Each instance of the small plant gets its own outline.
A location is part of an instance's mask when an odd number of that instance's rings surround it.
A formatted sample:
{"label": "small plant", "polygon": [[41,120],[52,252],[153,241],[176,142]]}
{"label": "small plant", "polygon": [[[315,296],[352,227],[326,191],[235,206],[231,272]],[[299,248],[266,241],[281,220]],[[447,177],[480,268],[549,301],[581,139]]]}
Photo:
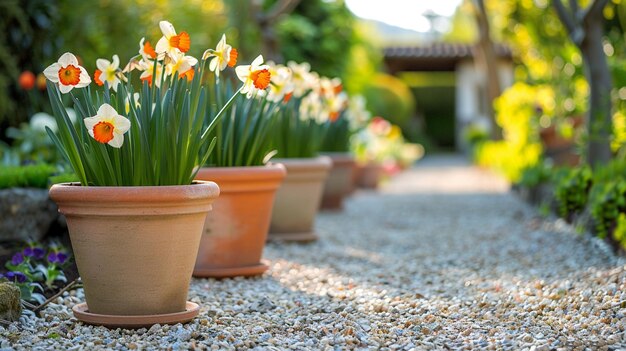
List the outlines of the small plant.
{"label": "small plant", "polygon": [[[297,64],[289,61],[288,66],[292,73],[291,80],[292,92],[284,96],[285,104],[277,119],[276,133],[273,137],[277,157],[284,158],[303,158],[316,157],[320,151],[333,151],[345,148],[344,144],[349,137],[346,133],[348,124],[337,125],[340,129],[334,130],[334,123],[340,120],[347,103],[347,95],[343,93],[340,80],[323,77],[319,77],[317,73],[311,72],[308,63]],[[334,133],[335,139],[329,142],[326,138],[328,132]],[[324,149],[325,141],[329,145]]]}
{"label": "small plant", "polygon": [[559,214],[569,222],[573,221],[575,215],[579,214],[587,205],[589,193],[592,185],[592,172],[587,166],[583,167],[571,169],[559,174],[557,177],[555,192],[555,196],[558,204]]}
{"label": "small plant", "polygon": [[606,183],[595,184],[591,192],[590,202],[591,208],[591,213],[595,223],[596,235],[604,239],[615,230],[620,215],[626,213],[626,180],[617,180]]}
{"label": "small plant", "polygon": [[[292,91],[289,85],[291,71],[284,66],[271,64],[260,66],[256,69],[264,69],[269,71],[271,83],[267,94],[257,94],[255,98],[248,99],[242,93],[237,97],[234,105],[226,115],[216,123],[210,135],[216,138],[218,145],[213,153],[208,158],[206,165],[210,167],[229,167],[258,166],[263,165],[272,154],[272,131],[275,127],[278,111],[282,107],[284,97]],[[231,84],[227,83],[209,90],[209,101],[224,101],[235,92]],[[210,116],[218,113],[215,103],[206,105]],[[260,61],[252,63],[259,65]],[[211,123],[212,119],[206,122]]]}
{"label": "small plant", "polygon": [[69,265],[70,257],[68,250],[59,244],[55,243],[51,244],[47,249],[40,245],[34,242],[30,242],[27,247],[13,255],[10,261],[4,263],[7,271],[0,275],[0,277],[12,282],[18,286],[21,292],[22,299],[31,302],[35,302],[42,305],[46,300],[45,293],[57,290],[60,288],[59,284],[68,282],[62,269]]}
{"label": "small plant", "polygon": [[[216,124],[242,93],[251,99],[259,92],[263,93],[270,83],[270,73],[262,64],[261,55],[250,65],[236,67],[237,76],[243,83],[227,101],[208,101],[205,75],[211,70],[216,77],[227,67],[236,65],[237,52],[222,40],[216,49],[207,49],[200,60],[188,55],[191,45],[190,36],[184,31],[177,33],[173,25],[165,20],[158,23],[163,34],[154,47],[142,38],[139,43],[139,52],[123,69],[116,54],[111,59],[97,59],[93,81],[104,89],[91,90],[91,78],[72,53],[66,53],[44,71],[48,84],[48,91],[58,130],[45,129],[64,158],[71,166],[83,186],[158,186],[191,184],[200,166],[204,165],[212,153],[216,140],[211,133]],[[71,98],[78,118],[76,125],[72,123],[63,105],[65,93]],[[212,104],[218,107],[209,110],[205,107]]]}
{"label": "small plant", "polygon": [[521,177],[517,183],[518,185],[528,187],[534,187],[547,182],[550,180],[550,176],[553,170],[552,166],[548,164],[544,161],[540,161],[540,162],[524,169],[521,174]]}

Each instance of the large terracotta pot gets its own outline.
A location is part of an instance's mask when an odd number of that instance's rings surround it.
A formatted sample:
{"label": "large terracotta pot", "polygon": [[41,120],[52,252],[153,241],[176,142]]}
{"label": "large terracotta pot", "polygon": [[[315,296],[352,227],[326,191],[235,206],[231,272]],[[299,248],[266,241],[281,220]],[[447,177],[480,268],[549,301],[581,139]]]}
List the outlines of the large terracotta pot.
{"label": "large terracotta pot", "polygon": [[324,155],[330,157],[333,164],[325,183],[321,207],[323,209],[337,210],[343,208],[343,199],[351,193],[354,185],[353,181],[356,163],[353,156],[349,153],[324,153]]}
{"label": "large terracotta pot", "polygon": [[219,193],[219,188],[214,182],[196,182],[186,186],[87,187],[72,183],[54,185],[50,190],[50,197],[58,204],[59,212],[65,215],[79,273],[83,282],[87,307],[74,308],[75,315],[86,322],[111,326],[139,326],[162,322],[159,316],[163,316],[163,322],[172,323],[189,320],[187,296],[190,281],[206,216]]}
{"label": "large terracotta pot", "polygon": [[314,158],[277,159],[273,161],[283,164],[287,171],[287,175],[277,193],[275,198],[271,222],[269,238],[288,241],[310,241],[318,239],[313,229],[314,221],[320,205],[324,183],[332,164],[331,159],[327,155]]}
{"label": "large terracotta pot", "polygon": [[276,191],[286,174],[284,166],[280,164],[268,165],[270,166],[202,168],[195,179],[215,181],[219,185],[221,193],[219,199],[215,201],[212,212],[207,216],[193,275],[197,277],[218,277],[251,276],[261,274],[267,270],[268,266],[260,262],[270,223],[272,208]]}
{"label": "large terracotta pot", "polygon": [[384,172],[383,166],[377,163],[368,163],[366,164],[358,164],[356,171],[356,185],[361,188],[372,189],[376,189],[380,182]]}

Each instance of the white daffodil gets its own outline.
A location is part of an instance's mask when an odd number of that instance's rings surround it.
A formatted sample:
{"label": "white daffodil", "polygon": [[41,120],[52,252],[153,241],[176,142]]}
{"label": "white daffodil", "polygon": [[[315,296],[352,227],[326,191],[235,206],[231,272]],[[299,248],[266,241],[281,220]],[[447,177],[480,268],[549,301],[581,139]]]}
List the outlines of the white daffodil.
{"label": "white daffodil", "polygon": [[[141,105],[139,100],[140,98],[140,94],[136,92],[132,96],[132,100],[134,104],[133,104],[135,108],[139,108]],[[131,104],[130,106],[131,100],[131,96],[129,93],[128,95],[125,99],[125,110],[126,114],[129,114],[131,109]]]}
{"label": "white daffodil", "polygon": [[155,50],[150,43],[150,42],[145,40],[145,38],[140,39],[139,48],[139,53],[145,61],[156,59],[157,55]]}
{"label": "white daffodil", "polygon": [[292,70],[293,78],[294,89],[293,94],[296,97],[301,97],[307,92],[317,86],[319,78],[316,73],[310,71],[310,64],[306,62],[299,64],[293,61],[289,61],[287,65]]}
{"label": "white daffodil", "polygon": [[143,81],[147,81],[150,86],[154,83],[157,87],[161,86],[161,79],[163,72],[163,64],[158,62],[156,64],[156,77],[153,77],[155,61],[149,60],[147,61],[143,60],[139,62],[138,70],[143,71],[139,78]]}
{"label": "white daffodil", "polygon": [[68,52],[62,55],[57,62],[50,65],[43,71],[46,78],[52,82],[58,84],[61,93],[67,93],[74,88],[81,88],[87,86],[92,81],[88,73],[83,67],[79,65],[76,56]]}
{"label": "white daffodil", "polygon": [[119,68],[119,63],[120,63],[118,55],[113,55],[112,62],[108,60],[104,59],[97,59],[96,62],[97,69],[94,76],[96,84],[100,86],[104,85],[104,81],[108,83],[109,88],[111,88],[117,93],[117,88],[120,81],[119,77],[117,75]]}
{"label": "white daffodil", "polygon": [[270,68],[271,80],[271,84],[269,85],[269,89],[267,99],[273,102],[278,102],[285,99],[285,96],[292,93],[294,89],[294,86],[292,80],[292,71],[288,68],[284,66],[280,65],[275,65],[269,64]]}
{"label": "white daffodil", "polygon": [[167,21],[160,21],[159,25],[163,35],[156,44],[155,50],[156,54],[160,55],[166,53],[172,58],[177,56],[181,53],[186,53],[190,48],[190,38],[187,32],[182,32],[177,35],[173,25]]}
{"label": "white daffodil", "polygon": [[209,65],[209,69],[215,72],[215,76],[219,78],[220,72],[228,66],[233,68],[237,62],[238,54],[237,50],[230,45],[226,43],[226,38],[224,33],[218,43],[215,50],[207,50],[203,56],[203,60],[208,58],[213,57]]}
{"label": "white daffodil", "polygon": [[118,114],[116,110],[111,105],[104,103],[98,110],[96,116],[85,118],[84,123],[88,131],[89,135],[99,142],[104,144],[108,144],[113,147],[119,148],[123,145],[124,139],[124,135],[130,128],[130,120]]}
{"label": "white daffodil", "polygon": [[[166,66],[166,75],[171,76],[178,72],[179,78],[187,77],[189,79],[193,79],[193,68],[198,62],[198,60],[192,56],[180,55],[180,56],[170,61]],[[190,70],[192,72],[189,74]]]}
{"label": "white daffodil", "polygon": [[244,84],[240,93],[247,94],[248,99],[260,93],[260,95],[265,94],[265,89],[269,86],[271,78],[268,65],[263,65],[263,58],[261,54],[249,65],[236,66],[235,71],[238,77]]}

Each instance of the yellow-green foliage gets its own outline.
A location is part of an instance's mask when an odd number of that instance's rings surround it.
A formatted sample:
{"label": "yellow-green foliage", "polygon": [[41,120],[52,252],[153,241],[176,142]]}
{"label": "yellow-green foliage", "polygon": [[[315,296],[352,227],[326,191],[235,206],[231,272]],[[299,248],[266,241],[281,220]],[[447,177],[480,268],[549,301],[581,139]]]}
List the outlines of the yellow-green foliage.
{"label": "yellow-green foliage", "polygon": [[496,112],[496,121],[503,131],[503,140],[497,141],[488,141],[479,146],[476,150],[476,160],[478,164],[492,168],[500,172],[514,183],[520,179],[522,170],[535,165],[539,162],[542,152],[542,148],[539,142],[538,131],[539,119],[542,115],[551,116],[554,112],[554,92],[550,86],[533,86],[523,83],[517,83],[508,89],[495,101],[494,105]]}
{"label": "yellow-green foliage", "polygon": [[402,80],[387,74],[378,73],[372,78],[370,84],[364,88],[363,94],[367,101],[367,109],[371,112],[373,116],[383,116],[392,123],[398,125],[402,128],[405,127],[415,109],[415,100],[408,86]]}

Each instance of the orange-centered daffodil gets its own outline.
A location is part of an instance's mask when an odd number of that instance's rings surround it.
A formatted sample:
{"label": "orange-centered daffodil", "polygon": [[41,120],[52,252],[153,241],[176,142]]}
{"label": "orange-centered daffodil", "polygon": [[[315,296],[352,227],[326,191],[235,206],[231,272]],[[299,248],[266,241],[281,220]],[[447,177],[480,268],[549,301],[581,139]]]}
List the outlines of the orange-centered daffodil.
{"label": "orange-centered daffodil", "polygon": [[171,57],[175,57],[182,53],[186,53],[190,48],[190,38],[187,32],[181,32],[180,34],[176,34],[174,27],[169,21],[160,21],[159,26],[164,36],[156,43],[155,52],[160,55],[166,52]]}
{"label": "orange-centered daffodil", "polygon": [[79,65],[76,57],[68,52],[61,56],[57,62],[50,65],[43,71],[46,78],[52,82],[58,84],[59,90],[63,93],[67,93],[74,88],[81,88],[86,86],[92,81],[88,73],[83,67]]}
{"label": "orange-centered daffodil", "polygon": [[259,55],[252,63],[251,65],[245,65],[236,67],[235,71],[238,77],[244,84],[240,92],[246,94],[249,99],[256,94],[264,94],[266,88],[270,85],[271,76],[268,65],[262,65],[263,61],[262,55]]}
{"label": "orange-centered daffodil", "polygon": [[104,144],[108,144],[113,147],[119,148],[123,145],[124,139],[124,135],[130,128],[130,120],[118,114],[116,110],[111,105],[104,103],[98,110],[96,116],[85,118],[84,123],[90,136],[91,136],[97,141]]}
{"label": "orange-centered daffodil", "polygon": [[120,81],[119,77],[117,75],[119,68],[119,63],[120,63],[118,55],[113,55],[113,60],[112,62],[105,59],[97,59],[96,64],[97,68],[96,72],[94,76],[96,84],[100,86],[107,82],[110,89],[111,88],[117,92],[117,88]]}
{"label": "orange-centered daffodil", "polygon": [[209,50],[203,55],[203,59],[206,59],[210,57],[213,57],[209,65],[209,69],[215,72],[216,77],[219,77],[220,72],[226,68],[227,66],[232,67],[236,64],[238,55],[237,49],[232,48],[232,46],[227,44],[225,35],[223,34],[220,41],[218,43],[215,50]]}

